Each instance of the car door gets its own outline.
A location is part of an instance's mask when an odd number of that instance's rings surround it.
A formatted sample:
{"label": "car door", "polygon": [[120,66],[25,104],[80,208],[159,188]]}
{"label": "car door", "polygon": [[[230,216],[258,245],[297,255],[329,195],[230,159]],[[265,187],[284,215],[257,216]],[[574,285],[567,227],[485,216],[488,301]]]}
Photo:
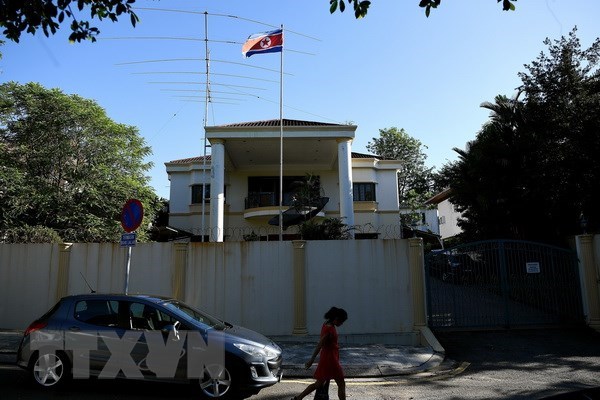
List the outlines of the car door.
{"label": "car door", "polygon": [[179,325],[178,321],[171,315],[153,305],[140,302],[132,301],[127,305],[131,321],[131,337],[139,337],[131,353],[132,358],[145,378],[154,379],[179,380],[185,379],[185,337],[173,338],[163,331],[164,327],[170,325]]}
{"label": "car door", "polygon": [[73,369],[74,377],[84,377],[98,375],[103,371],[105,366],[112,355],[111,348],[115,348],[111,342],[122,336],[125,331],[119,316],[119,302],[105,298],[94,298],[92,299],[82,299],[75,302],[73,309],[73,318],[69,318],[69,323],[66,329],[66,348],[73,351]]}

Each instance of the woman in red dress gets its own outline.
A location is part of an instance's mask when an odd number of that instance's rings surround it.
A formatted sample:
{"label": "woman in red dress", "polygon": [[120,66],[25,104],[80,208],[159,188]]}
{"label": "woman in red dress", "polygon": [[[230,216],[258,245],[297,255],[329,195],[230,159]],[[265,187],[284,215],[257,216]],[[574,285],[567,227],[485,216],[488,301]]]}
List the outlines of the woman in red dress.
{"label": "woman in red dress", "polygon": [[315,382],[310,385],[299,395],[292,398],[292,400],[300,400],[318,388],[322,387],[328,380],[335,380],[338,390],[338,396],[339,400],[346,400],[344,374],[339,361],[339,355],[338,336],[336,328],[342,325],[347,319],[347,312],[340,308],[333,307],[323,316],[326,320],[322,327],[321,332],[320,339],[310,360],[305,365],[307,369],[312,365],[316,357],[320,354],[319,362],[316,370],[314,374]]}

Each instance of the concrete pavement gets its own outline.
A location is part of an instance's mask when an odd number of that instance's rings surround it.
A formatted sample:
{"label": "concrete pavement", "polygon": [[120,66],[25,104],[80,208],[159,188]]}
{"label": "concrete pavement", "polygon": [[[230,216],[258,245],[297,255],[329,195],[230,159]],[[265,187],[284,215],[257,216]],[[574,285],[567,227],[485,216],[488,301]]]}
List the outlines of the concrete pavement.
{"label": "concrete pavement", "polygon": [[[347,378],[375,378],[402,375],[408,375],[431,369],[439,365],[444,359],[443,353],[435,352],[431,346],[408,346],[377,344],[340,346],[340,361]],[[316,342],[311,343],[278,342],[284,353],[284,377],[312,378],[317,362],[307,371],[304,365],[309,359],[314,351]]]}
{"label": "concrete pavement", "polygon": [[[340,357],[341,363],[348,378],[379,378],[393,376],[414,374],[435,368],[444,361],[444,350],[431,334],[424,346],[411,346],[388,344],[340,344]],[[284,359],[284,377],[311,378],[316,367],[316,363],[308,370],[304,367],[305,362],[309,359],[313,352],[318,338],[305,338],[301,341],[293,337],[273,338],[282,347]],[[0,363],[14,363],[16,359],[16,354],[22,335],[21,331],[0,330]],[[428,331],[422,336],[427,337]]]}

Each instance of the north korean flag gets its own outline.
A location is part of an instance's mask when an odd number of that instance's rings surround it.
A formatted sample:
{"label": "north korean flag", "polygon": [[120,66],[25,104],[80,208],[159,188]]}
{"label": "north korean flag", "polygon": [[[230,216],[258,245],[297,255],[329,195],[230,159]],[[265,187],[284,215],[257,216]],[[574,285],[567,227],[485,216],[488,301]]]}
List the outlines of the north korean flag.
{"label": "north korean flag", "polygon": [[247,58],[255,54],[278,52],[282,52],[283,42],[283,30],[281,29],[255,34],[248,37],[247,41],[242,45],[242,54]]}

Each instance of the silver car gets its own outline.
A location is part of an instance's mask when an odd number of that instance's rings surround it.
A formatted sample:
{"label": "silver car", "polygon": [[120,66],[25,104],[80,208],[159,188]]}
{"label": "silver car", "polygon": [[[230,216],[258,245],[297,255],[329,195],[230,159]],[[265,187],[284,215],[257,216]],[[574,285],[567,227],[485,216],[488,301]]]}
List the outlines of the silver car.
{"label": "silver car", "polygon": [[42,317],[34,321],[26,330],[18,351],[17,364],[29,371],[33,379],[40,387],[49,388],[61,385],[68,379],[96,377],[100,379],[120,378],[177,382],[194,382],[199,385],[200,393],[204,398],[235,399],[248,397],[280,381],[282,358],[280,347],[271,340],[254,331],[230,324],[174,299],[157,296],[134,295],[87,294],[64,297]]}

